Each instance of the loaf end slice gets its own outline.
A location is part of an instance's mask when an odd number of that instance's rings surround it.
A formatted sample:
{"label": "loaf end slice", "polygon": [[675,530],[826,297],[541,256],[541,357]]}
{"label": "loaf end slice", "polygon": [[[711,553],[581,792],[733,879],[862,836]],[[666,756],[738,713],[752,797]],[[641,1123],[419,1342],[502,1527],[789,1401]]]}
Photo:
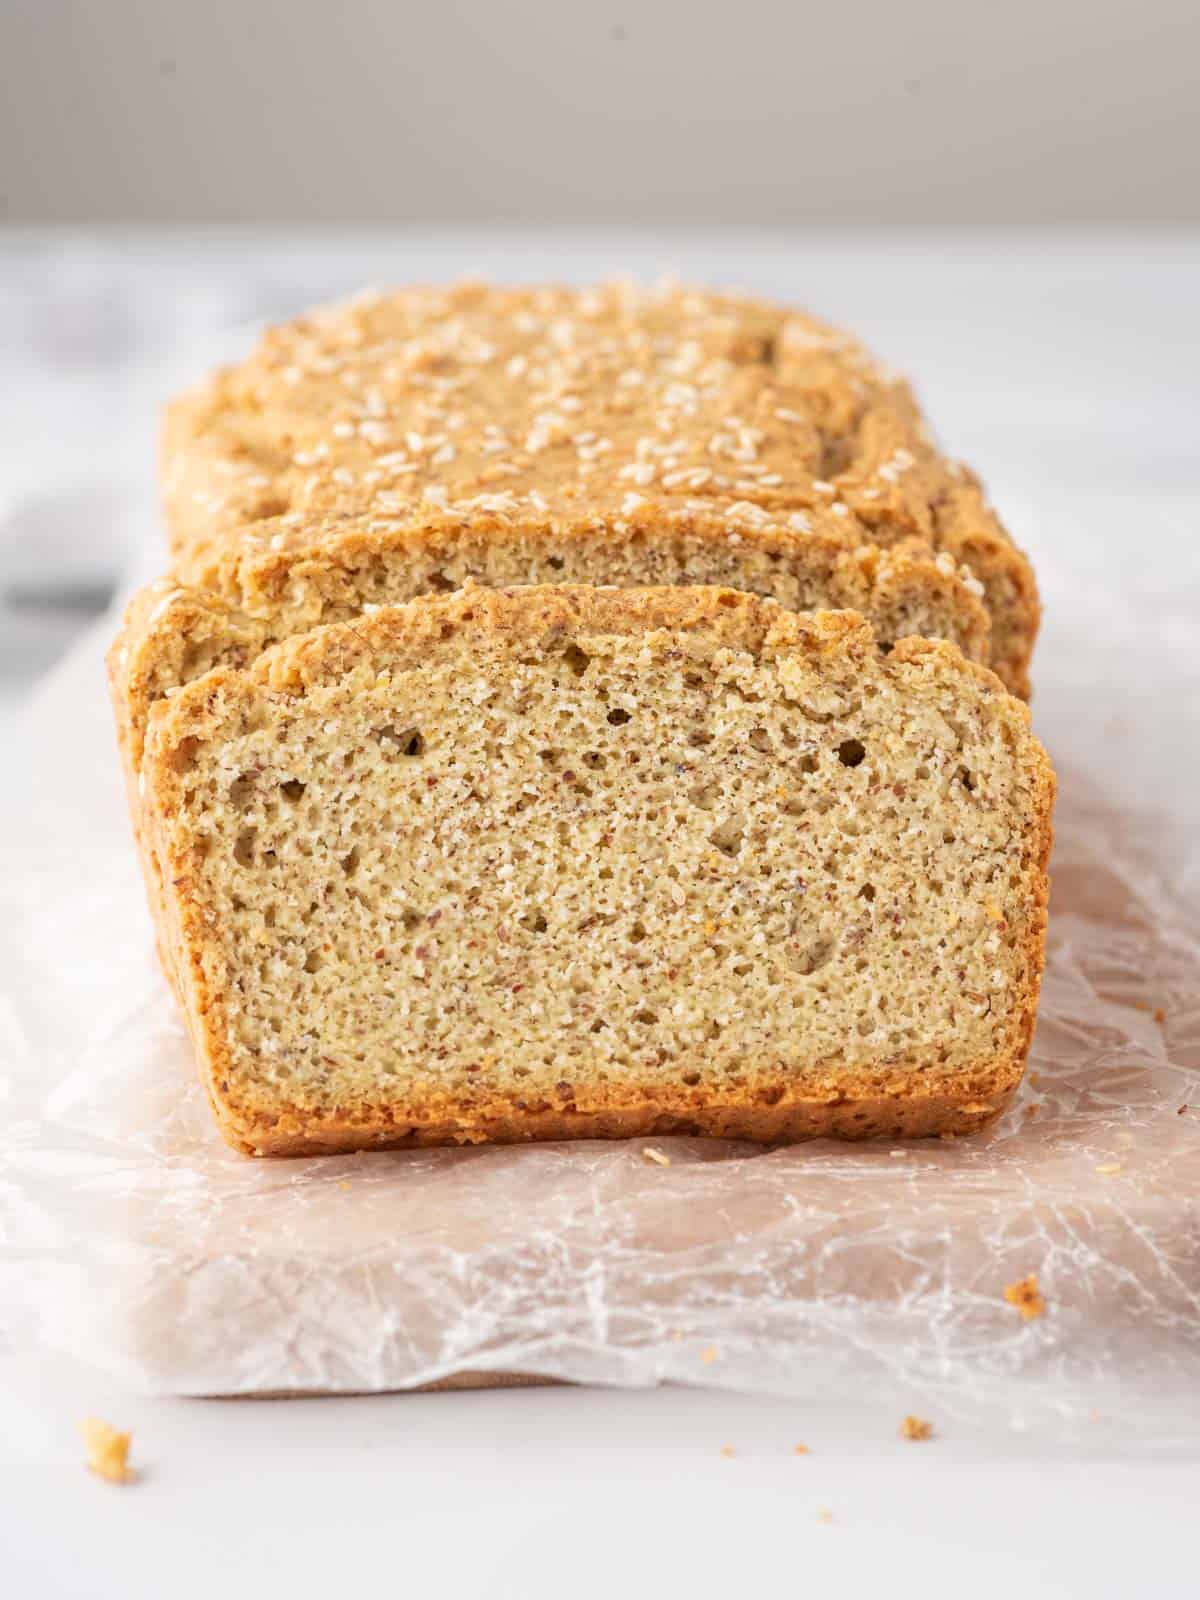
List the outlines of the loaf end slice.
{"label": "loaf end slice", "polygon": [[883,656],[866,621],[852,613],[797,614],[733,590],[542,588],[470,591],[395,607],[289,639],[243,668],[217,667],[155,705],[143,762],[143,835],[156,857],[164,938],[217,1118],[228,1140],[250,1154],[293,1154],[402,1145],[692,1132],[761,1140],[968,1133],[999,1113],[1020,1077],[1034,1024],[1043,950],[1054,776],[1021,704],[952,645],[909,638]]}

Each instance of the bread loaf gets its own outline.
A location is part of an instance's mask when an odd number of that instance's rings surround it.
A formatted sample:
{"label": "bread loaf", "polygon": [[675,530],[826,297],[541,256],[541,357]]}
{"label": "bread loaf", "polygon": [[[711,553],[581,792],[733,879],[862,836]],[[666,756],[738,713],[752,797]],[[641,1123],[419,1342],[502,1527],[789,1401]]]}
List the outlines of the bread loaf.
{"label": "bread loaf", "polygon": [[443,1142],[694,1130],[756,1139],[966,1132],[998,1113],[1019,1077],[1033,1023],[1041,964],[1053,779],[1022,704],[1039,613],[1034,576],[969,475],[935,450],[907,387],[846,334],[767,303],[686,289],[420,289],[358,298],[269,332],[251,356],[171,405],[162,446],[172,572],[135,599],[108,663],[121,745],[162,960],[183,1005],[221,1128],[240,1150],[269,1154]]}

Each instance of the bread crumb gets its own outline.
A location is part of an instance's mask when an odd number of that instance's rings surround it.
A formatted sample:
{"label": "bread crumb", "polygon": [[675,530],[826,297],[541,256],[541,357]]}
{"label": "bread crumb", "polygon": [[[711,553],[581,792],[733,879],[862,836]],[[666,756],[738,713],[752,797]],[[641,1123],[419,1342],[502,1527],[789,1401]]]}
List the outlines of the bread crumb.
{"label": "bread crumb", "polygon": [[925,1441],[931,1439],[933,1431],[932,1424],[926,1420],[910,1414],[905,1416],[900,1426],[900,1434],[904,1439],[912,1441]]}
{"label": "bread crumb", "polygon": [[736,1449],[732,1444],[727,1443],[721,1446],[721,1455],[726,1458],[733,1458],[736,1454]]}
{"label": "bread crumb", "polygon": [[641,1153],[645,1161],[663,1167],[671,1166],[670,1158],[663,1152],[653,1147],[644,1147]]}
{"label": "bread crumb", "polygon": [[1166,1019],[1166,1013],[1165,1008],[1157,1007],[1152,1013],[1154,1021],[1161,1025],[1165,1023]]}
{"label": "bread crumb", "polygon": [[1183,1115],[1187,1113],[1189,1109],[1189,1105],[1184,1102],[1177,1110],[1177,1115]]}
{"label": "bread crumb", "polygon": [[832,1523],[833,1519],[833,1513],[830,1507],[823,1506],[817,1507],[816,1517],[817,1521],[824,1524]]}
{"label": "bread crumb", "polygon": [[794,1446],[794,1453],[798,1456],[803,1456],[810,1453],[809,1446],[799,1443]]}
{"label": "bread crumb", "polygon": [[1095,1168],[1096,1173],[1103,1175],[1112,1175],[1119,1174],[1122,1170],[1121,1163],[1111,1162],[1098,1165]]}
{"label": "bread crumb", "polygon": [[1018,1308],[1024,1321],[1041,1317],[1046,1310],[1045,1302],[1039,1291],[1037,1275],[1030,1275],[1007,1286],[1004,1291],[1004,1298],[1010,1304]]}
{"label": "bread crumb", "polygon": [[90,1470],[107,1481],[122,1484],[130,1482],[134,1475],[127,1464],[131,1441],[131,1433],[119,1431],[103,1420],[90,1417],[83,1422],[81,1429],[87,1455],[87,1465]]}
{"label": "bread crumb", "polygon": [[701,1358],[704,1363],[710,1364],[718,1359],[718,1351],[715,1346],[711,1346],[702,1352]]}

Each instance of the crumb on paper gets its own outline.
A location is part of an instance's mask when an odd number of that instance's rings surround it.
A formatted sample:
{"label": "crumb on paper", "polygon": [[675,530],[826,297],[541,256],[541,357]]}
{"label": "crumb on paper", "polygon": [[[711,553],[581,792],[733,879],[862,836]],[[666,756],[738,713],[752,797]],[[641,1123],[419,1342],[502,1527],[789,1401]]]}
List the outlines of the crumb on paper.
{"label": "crumb on paper", "polygon": [[816,1513],[816,1518],[818,1522],[825,1524],[833,1523],[833,1514],[832,1509],[826,1506],[818,1506]]}
{"label": "crumb on paper", "polygon": [[1165,1024],[1166,1018],[1166,1012],[1164,1007],[1156,1007],[1152,1013],[1154,1021],[1160,1025]]}
{"label": "crumb on paper", "polygon": [[344,1191],[349,1191],[352,1187],[350,1181],[343,1181],[339,1183],[339,1188]]}
{"label": "crumb on paper", "polygon": [[794,1453],[798,1456],[804,1456],[810,1453],[810,1448],[806,1445],[798,1442],[794,1447]]}
{"label": "crumb on paper", "polygon": [[134,1475],[127,1464],[132,1434],[119,1431],[103,1420],[90,1417],[83,1422],[81,1429],[85,1445],[88,1469],[107,1481],[123,1484],[131,1481]]}
{"label": "crumb on paper", "polygon": [[1088,1414],[1088,1419],[1092,1421],[1098,1421],[1103,1420],[1105,1415],[1101,1410],[1093,1409]]}
{"label": "crumb on paper", "polygon": [[1189,1109],[1189,1105],[1186,1102],[1178,1107],[1176,1115],[1183,1115],[1187,1113]]}
{"label": "crumb on paper", "polygon": [[720,1452],[723,1457],[728,1458],[733,1458],[736,1454],[736,1449],[732,1444],[726,1443],[721,1446]]}
{"label": "crumb on paper", "polygon": [[701,1360],[706,1364],[711,1364],[717,1360],[719,1352],[715,1346],[710,1346],[701,1353]]}
{"label": "crumb on paper", "polygon": [[667,1167],[671,1165],[670,1157],[655,1147],[646,1146],[641,1152],[644,1160],[661,1167]]}
{"label": "crumb on paper", "polygon": [[933,1431],[932,1423],[909,1413],[904,1417],[900,1426],[900,1434],[904,1439],[912,1441],[927,1441],[932,1437]]}
{"label": "crumb on paper", "polygon": [[1097,1165],[1094,1170],[1097,1174],[1104,1175],[1115,1175],[1121,1173],[1122,1167],[1119,1162],[1110,1162]]}
{"label": "crumb on paper", "polygon": [[1032,1274],[1009,1285],[1004,1289],[1004,1299],[1019,1310],[1024,1321],[1041,1317],[1046,1309],[1045,1301],[1040,1292],[1036,1275]]}

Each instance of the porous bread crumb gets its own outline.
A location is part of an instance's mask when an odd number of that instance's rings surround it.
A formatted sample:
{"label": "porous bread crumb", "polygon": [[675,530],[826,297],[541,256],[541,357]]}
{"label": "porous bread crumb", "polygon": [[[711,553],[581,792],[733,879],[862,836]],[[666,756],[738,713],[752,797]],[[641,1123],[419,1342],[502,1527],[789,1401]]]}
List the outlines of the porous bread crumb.
{"label": "porous bread crumb", "polygon": [[1004,1299],[1019,1310],[1023,1319],[1028,1320],[1039,1318],[1045,1313],[1046,1304],[1039,1290],[1037,1275],[1032,1274],[1007,1286],[1004,1291]]}
{"label": "porous bread crumb", "polygon": [[88,1467],[92,1472],[110,1482],[121,1484],[129,1483],[134,1476],[127,1463],[131,1442],[131,1433],[120,1431],[101,1419],[90,1417],[83,1422],[81,1429],[85,1445]]}
{"label": "porous bread crumb", "polygon": [[1116,1175],[1121,1173],[1122,1168],[1121,1163],[1111,1162],[1097,1165],[1094,1170],[1101,1175]]}
{"label": "porous bread crumb", "polygon": [[832,1523],[834,1519],[832,1509],[825,1506],[817,1507],[816,1516],[816,1520],[821,1523],[826,1524]]}
{"label": "porous bread crumb", "polygon": [[932,1436],[933,1430],[931,1422],[910,1414],[905,1416],[900,1426],[900,1433],[904,1439],[912,1441],[928,1441]]}
{"label": "porous bread crumb", "polygon": [[701,1360],[706,1364],[711,1364],[717,1360],[719,1353],[716,1347],[707,1347],[701,1354]]}
{"label": "porous bread crumb", "polygon": [[803,1456],[809,1454],[810,1450],[807,1445],[798,1443],[794,1446],[793,1453],[799,1456]]}
{"label": "porous bread crumb", "polygon": [[646,1146],[642,1152],[643,1159],[649,1163],[664,1167],[671,1166],[670,1158],[663,1152],[653,1147]]}
{"label": "porous bread crumb", "polygon": [[[1052,777],[1023,708],[949,646],[909,640],[881,658],[861,617],[824,613],[805,619],[743,594],[708,589],[590,590],[481,590],[381,611],[355,625],[316,630],[237,672],[218,669],[159,707],[148,753],[150,815],[171,960],[226,1134],[241,1148],[260,1154],[503,1138],[703,1131],[760,1139],[968,1132],[998,1113],[1020,1076],[1040,980]],[[1005,930],[986,919],[984,899],[1005,897]]]}
{"label": "porous bread crumb", "polygon": [[721,1448],[720,1454],[726,1458],[733,1458],[736,1454],[736,1449],[732,1444],[726,1443]]}

